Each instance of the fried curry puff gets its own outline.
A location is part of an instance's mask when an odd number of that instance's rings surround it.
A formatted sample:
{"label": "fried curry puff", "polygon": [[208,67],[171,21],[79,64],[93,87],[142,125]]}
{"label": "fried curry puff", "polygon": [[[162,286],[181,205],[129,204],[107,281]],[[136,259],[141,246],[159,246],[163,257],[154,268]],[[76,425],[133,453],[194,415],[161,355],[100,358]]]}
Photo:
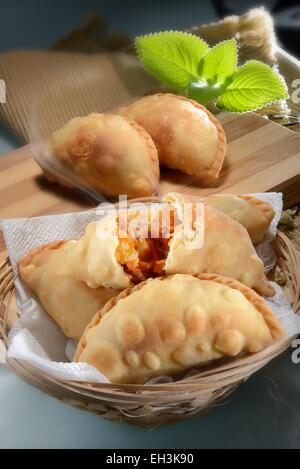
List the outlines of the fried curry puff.
{"label": "fried curry puff", "polygon": [[178,274],[147,281],[131,289],[127,289],[116,298],[109,301],[102,311],[96,315],[87,328],[77,348],[75,360],[93,365],[99,370],[113,383],[143,383],[155,376],[179,373],[189,368],[207,364],[223,357],[234,357],[244,352],[257,353],[282,337],[284,332],[279,322],[263,299],[254,292],[237,281],[214,274],[202,274],[195,276]]}
{"label": "fried curry puff", "polygon": [[159,160],[162,165],[179,170],[196,177],[213,179],[217,178],[222,167],[226,149],[226,140],[224,130],[219,122],[207,109],[196,102],[185,97],[171,94],[155,94],[137,100],[128,106],[120,109],[119,113],[123,116],[135,121],[145,128],[150,134],[158,149]]}
{"label": "fried curry puff", "polygon": [[[62,165],[73,173],[87,185],[109,196],[113,195],[126,194],[130,197],[141,197],[156,194],[159,177],[159,163],[156,148],[149,134],[143,127],[118,115],[93,113],[85,117],[79,117],[75,118],[53,134],[48,143],[48,150]],[[63,179],[46,170],[46,175],[52,180],[56,180],[63,183]]]}
{"label": "fried curry puff", "polygon": [[230,216],[244,226],[247,230],[254,245],[256,245],[263,241],[267,231],[275,215],[274,209],[267,203],[253,196],[244,195],[222,194],[213,194],[204,198],[204,202]]}

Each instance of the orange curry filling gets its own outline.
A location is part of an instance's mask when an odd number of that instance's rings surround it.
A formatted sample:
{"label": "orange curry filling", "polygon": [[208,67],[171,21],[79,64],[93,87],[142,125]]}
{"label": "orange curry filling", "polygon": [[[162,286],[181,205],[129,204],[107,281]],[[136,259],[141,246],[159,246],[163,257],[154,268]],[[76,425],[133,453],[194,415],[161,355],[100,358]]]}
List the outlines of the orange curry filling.
{"label": "orange curry filling", "polygon": [[[164,274],[164,267],[169,251],[170,244],[173,238],[176,224],[178,223],[174,210],[168,211],[168,220],[163,219],[163,212],[159,211],[159,217],[153,223],[159,223],[157,230],[158,237],[151,237],[151,226],[149,223],[146,236],[142,237],[132,237],[127,233],[122,232],[122,236],[119,234],[119,244],[116,250],[116,256],[117,260],[122,266],[125,272],[131,276],[132,283],[138,283],[152,277],[160,276]],[[168,221],[168,229],[165,228],[166,221]]]}

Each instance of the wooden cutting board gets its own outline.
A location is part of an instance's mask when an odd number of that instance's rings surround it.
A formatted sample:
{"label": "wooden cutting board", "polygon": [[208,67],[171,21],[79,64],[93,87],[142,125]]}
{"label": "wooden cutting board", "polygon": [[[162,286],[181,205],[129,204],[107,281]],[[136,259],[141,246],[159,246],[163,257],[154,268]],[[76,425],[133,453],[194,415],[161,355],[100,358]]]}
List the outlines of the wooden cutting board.
{"label": "wooden cutting board", "polygon": [[[228,144],[226,159],[217,184],[209,187],[203,187],[201,183],[188,176],[173,170],[162,169],[160,187],[162,194],[172,190],[176,190],[200,196],[215,192],[238,193],[244,193],[268,191],[282,191],[284,195],[284,206],[288,207],[300,201],[300,135],[250,112],[244,115],[225,113],[218,116],[224,127],[227,136]],[[57,185],[46,181],[34,160],[30,146],[25,146],[0,158],[0,218],[29,217],[44,214],[56,214],[88,208],[95,204],[76,191],[61,188]]]}

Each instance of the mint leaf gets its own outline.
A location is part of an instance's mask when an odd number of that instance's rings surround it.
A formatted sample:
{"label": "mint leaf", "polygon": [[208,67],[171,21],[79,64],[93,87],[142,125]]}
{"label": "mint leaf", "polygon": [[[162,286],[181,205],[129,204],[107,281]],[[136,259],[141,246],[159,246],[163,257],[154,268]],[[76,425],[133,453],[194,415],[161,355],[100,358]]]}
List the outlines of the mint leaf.
{"label": "mint leaf", "polygon": [[221,84],[224,83],[227,78],[233,75],[237,68],[237,44],[235,39],[231,39],[218,44],[214,47],[210,49],[207,53],[201,60],[199,66],[198,72],[201,77],[212,80],[213,82]]}
{"label": "mint leaf", "polygon": [[227,88],[223,95],[219,99],[216,104],[220,108],[227,111],[240,112],[244,112],[257,109],[280,99],[286,99],[289,97],[286,85],[281,77],[270,67],[258,61],[252,60],[240,67],[233,77],[231,84]]}
{"label": "mint leaf", "polygon": [[207,52],[210,47],[204,41],[194,35],[187,33],[170,31],[166,32],[156,33],[136,38],[135,42],[139,58],[143,64],[145,69],[158,80],[176,90],[184,90],[191,81],[199,79],[198,72],[198,66],[201,59]]}
{"label": "mint leaf", "polygon": [[225,90],[227,86],[221,85],[218,83],[210,83],[203,79],[202,80],[191,82],[187,88],[186,93],[188,97],[195,100],[201,104],[205,104],[215,98],[221,95]]}

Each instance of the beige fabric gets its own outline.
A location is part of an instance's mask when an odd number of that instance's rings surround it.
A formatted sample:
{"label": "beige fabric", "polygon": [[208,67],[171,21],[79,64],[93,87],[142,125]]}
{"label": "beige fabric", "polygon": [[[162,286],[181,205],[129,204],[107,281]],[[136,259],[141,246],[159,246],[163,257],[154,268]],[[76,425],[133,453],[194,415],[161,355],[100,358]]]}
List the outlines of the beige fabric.
{"label": "beige fabric", "polygon": [[134,97],[142,95],[156,86],[157,82],[148,75],[133,56],[124,53],[108,54],[102,53],[90,55],[79,53],[69,53],[49,51],[22,51],[2,54],[0,58],[0,76],[7,83],[7,103],[0,106],[0,117],[13,131],[19,137],[25,141],[29,141],[39,136],[47,136],[69,121],[73,117],[86,115],[93,112],[102,112],[118,106],[130,100]]}
{"label": "beige fabric", "polygon": [[212,45],[227,39],[236,38],[238,42],[239,52],[239,57],[240,63],[250,59],[258,59],[270,65],[276,63],[276,39],[272,17],[264,8],[254,8],[244,15],[240,17],[235,15],[227,17],[223,20],[219,22],[192,28],[192,32],[200,36]]}

